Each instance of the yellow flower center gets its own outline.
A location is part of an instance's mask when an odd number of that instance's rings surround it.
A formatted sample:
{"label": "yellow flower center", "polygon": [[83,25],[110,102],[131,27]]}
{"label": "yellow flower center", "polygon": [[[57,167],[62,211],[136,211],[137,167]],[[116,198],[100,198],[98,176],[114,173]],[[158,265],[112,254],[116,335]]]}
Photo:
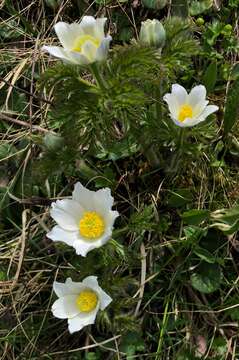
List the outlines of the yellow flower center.
{"label": "yellow flower center", "polygon": [[178,119],[181,123],[182,122],[187,118],[192,118],[193,114],[193,111],[191,106],[187,104],[183,104],[180,108],[178,116]]}
{"label": "yellow flower center", "polygon": [[98,300],[98,297],[96,293],[90,290],[83,290],[79,295],[76,300],[76,302],[78,309],[82,312],[90,312],[96,308]]}
{"label": "yellow flower center", "polygon": [[83,217],[82,218],[79,223],[79,230],[81,235],[89,240],[93,238],[93,240],[98,238],[103,234],[105,229],[105,225],[104,221],[100,215],[98,213],[94,212],[85,212]]}
{"label": "yellow flower center", "polygon": [[72,51],[80,52],[82,51],[82,47],[85,43],[85,42],[89,41],[95,45],[98,48],[100,44],[100,41],[96,38],[90,35],[84,35],[80,36],[75,40],[74,45],[72,49]]}

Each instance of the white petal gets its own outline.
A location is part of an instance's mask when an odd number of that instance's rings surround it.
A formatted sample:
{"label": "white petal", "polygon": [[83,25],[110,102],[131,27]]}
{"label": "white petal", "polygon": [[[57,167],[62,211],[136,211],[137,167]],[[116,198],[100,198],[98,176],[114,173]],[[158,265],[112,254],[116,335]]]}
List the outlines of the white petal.
{"label": "white petal", "polygon": [[82,282],[85,286],[90,288],[94,290],[97,290],[99,287],[97,279],[97,276],[91,276],[93,275],[86,277]]}
{"label": "white petal", "polygon": [[103,310],[112,302],[112,298],[101,289],[100,290],[100,309]]}
{"label": "white petal", "polygon": [[173,84],[172,87],[172,95],[175,96],[175,100],[176,100],[179,106],[187,102],[187,99],[188,95],[186,90],[185,89],[185,88],[178,84]]}
{"label": "white petal", "polygon": [[88,34],[94,37],[95,35],[95,29],[96,21],[94,17],[92,16],[84,16],[81,21],[80,24],[82,31],[83,29],[84,34]]}
{"label": "white petal", "polygon": [[73,318],[69,319],[68,320],[68,327],[69,331],[71,334],[82,329],[82,328],[86,326],[94,323],[97,313],[97,311],[94,311],[87,314],[89,316],[82,317],[81,314],[78,315]]}
{"label": "white petal", "polygon": [[183,122],[177,121],[179,120],[174,120],[175,124],[179,126],[180,127],[191,127],[195,125],[195,122],[197,118],[186,118]]}
{"label": "white petal", "polygon": [[70,246],[72,246],[75,241],[77,241],[78,237],[78,232],[80,231],[68,231],[61,228],[61,227],[57,225],[53,227],[53,228],[48,234],[47,232],[47,237],[54,241],[61,241],[65,243]]}
{"label": "white petal", "polygon": [[112,300],[112,298],[104,292],[98,283],[97,278],[96,276],[89,276],[85,278],[82,283],[87,287],[91,288],[93,290],[98,293],[99,299],[100,304],[99,305],[100,309],[103,310],[109,305]]}
{"label": "white petal", "polygon": [[55,301],[52,306],[52,311],[54,316],[61,319],[70,318],[71,318],[79,314],[79,310],[76,303],[77,295],[67,295],[65,296],[60,298]]}
{"label": "white petal", "polygon": [[103,235],[98,239],[94,241],[92,238],[92,241],[88,241],[82,238],[76,239],[78,240],[74,242],[72,246],[75,248],[77,256],[78,255],[80,255],[84,257],[86,256],[88,252],[96,248],[98,248],[102,246],[110,239],[112,234],[112,230],[111,228],[107,228]]}
{"label": "white petal", "polygon": [[78,202],[84,209],[85,210],[92,210],[94,206],[93,197],[95,192],[90,190],[89,190],[85,187],[79,182],[77,182],[74,187],[73,193],[72,194],[72,198],[73,200]]}
{"label": "white petal", "polygon": [[209,116],[211,114],[217,111],[218,111],[219,107],[215,105],[208,105],[200,116],[205,117],[205,118]]}
{"label": "white petal", "polygon": [[85,286],[80,282],[73,282],[71,278],[67,278],[64,284],[56,281],[53,282],[53,289],[56,294],[58,297],[62,297],[68,295],[76,295],[78,296],[81,291],[85,289]]}
{"label": "white petal", "polygon": [[56,46],[43,46],[42,49],[43,50],[47,51],[52,55],[65,61],[65,62],[72,63],[73,63],[73,60],[70,59],[67,53],[63,48]]}
{"label": "white petal", "polygon": [[171,116],[171,118],[176,125],[180,127],[185,127],[188,125],[185,125],[185,121],[183,122],[178,121],[175,117]]}
{"label": "white petal", "polygon": [[168,93],[164,95],[163,99],[168,105],[169,110],[172,115],[172,116],[176,118],[179,111],[179,107],[178,102],[175,96],[169,93]]}
{"label": "white petal", "polygon": [[68,54],[69,59],[75,64],[81,65],[85,65],[89,64],[89,60],[81,53],[73,51],[69,51]]}
{"label": "white petal", "polygon": [[96,52],[96,60],[98,61],[102,61],[106,59],[108,54],[110,41],[112,40],[112,38],[111,36],[107,36],[107,37],[103,39],[99,47]]}
{"label": "white petal", "polygon": [[99,40],[103,39],[105,35],[104,30],[105,24],[107,20],[107,18],[98,18],[96,19],[95,28],[95,35]]}
{"label": "white petal", "polygon": [[107,213],[104,217],[106,227],[108,230],[108,232],[112,232],[113,228],[113,227],[115,220],[119,215],[118,211],[111,211]]}
{"label": "white petal", "polygon": [[218,106],[214,105],[209,105],[207,106],[206,106],[205,110],[195,119],[194,120],[191,126],[195,125],[205,120],[206,120],[207,117],[211,114],[219,110]]}
{"label": "white petal", "polygon": [[73,243],[73,247],[75,248],[77,256],[78,255],[82,255],[80,256],[86,257],[89,251],[93,250],[96,246],[95,247],[94,243],[88,242],[85,241],[81,239],[82,240],[78,240]]}
{"label": "white petal", "polygon": [[113,205],[114,199],[111,195],[111,190],[108,188],[103,188],[93,193],[94,208],[95,210],[105,214],[109,212],[111,209]]}
{"label": "white petal", "polygon": [[191,106],[193,110],[193,117],[195,117],[199,115],[204,109],[208,103],[208,102],[206,99],[206,88],[202,85],[198,85],[200,86],[195,86],[191,91],[188,96],[188,104],[191,105]]}
{"label": "white petal", "polygon": [[76,23],[68,24],[64,22],[59,22],[55,24],[54,28],[57,35],[61,43],[65,49],[71,50],[74,46],[75,41],[77,37],[83,35],[83,31],[81,29],[80,25]]}
{"label": "white petal", "polygon": [[72,281],[72,279],[71,278],[67,278],[65,284],[67,288],[69,293],[73,295],[73,294],[75,295],[79,295],[80,292],[85,289],[85,287],[82,282],[76,282]]}
{"label": "white petal", "polygon": [[92,63],[96,61],[96,57],[97,47],[92,41],[85,41],[83,45],[82,44],[81,52],[89,61],[89,63]]}
{"label": "white petal", "polygon": [[78,202],[75,201],[70,199],[66,199],[62,200],[58,200],[54,203],[52,203],[52,207],[50,211],[50,213],[52,217],[60,226],[62,228],[66,230],[73,231],[77,231],[78,230],[79,222],[81,218],[83,215],[84,210],[83,209]]}
{"label": "white petal", "polygon": [[197,102],[205,101],[206,99],[206,90],[205,86],[202,85],[198,85],[198,86],[193,87],[188,96],[188,100],[189,104],[193,107],[197,105],[199,103]]}
{"label": "white petal", "polygon": [[80,239],[73,243],[73,247],[75,248],[77,256],[78,255],[80,255],[84,257],[88,254],[88,252],[96,248],[98,248],[102,246],[103,245],[100,240],[94,241],[88,241],[88,242],[82,239]]}
{"label": "white petal", "polygon": [[62,297],[70,294],[69,292],[69,288],[67,287],[65,283],[62,283],[55,281],[53,283],[53,289],[56,294],[58,297]]}

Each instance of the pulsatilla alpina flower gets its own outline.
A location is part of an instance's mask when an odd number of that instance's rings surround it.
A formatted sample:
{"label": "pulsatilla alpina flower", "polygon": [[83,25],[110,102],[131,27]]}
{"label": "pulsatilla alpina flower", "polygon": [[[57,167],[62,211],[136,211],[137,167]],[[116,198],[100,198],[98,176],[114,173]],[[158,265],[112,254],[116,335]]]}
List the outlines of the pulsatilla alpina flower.
{"label": "pulsatilla alpina flower", "polygon": [[151,20],[149,19],[143,22],[142,22],[140,31],[139,35],[139,39],[142,44],[150,46],[154,46],[160,48],[164,46],[165,41],[166,37],[166,33],[164,28],[160,21],[156,19]]}
{"label": "pulsatilla alpina flower", "polygon": [[68,24],[64,22],[58,22],[54,27],[56,33],[63,47],[55,46],[43,46],[42,49],[48,51],[52,55],[63,60],[64,61],[70,63],[83,65],[86,64],[90,64],[96,61],[101,61],[106,59],[109,47],[109,44],[112,39],[109,35],[105,36],[104,27],[107,18],[95,18],[91,16],[84,16],[82,20],[79,24],[77,23]]}
{"label": "pulsatilla alpina flower", "polygon": [[52,306],[52,311],[54,316],[61,319],[68,319],[68,328],[70,333],[73,333],[82,329],[83,327],[94,323],[98,310],[103,310],[111,303],[112,299],[109,295],[106,294],[98,284],[97,277],[93,276],[88,276],[81,282],[73,282],[70,277],[66,279],[65,283],[62,283],[54,281],[53,288],[58,298]]}
{"label": "pulsatilla alpina flower", "polygon": [[172,92],[167,94],[163,97],[164,101],[168,104],[170,115],[175,124],[181,127],[191,127],[203,121],[211,114],[218,110],[218,106],[212,105],[207,105],[209,101],[206,100],[206,89],[203,85],[199,85],[194,87],[189,94],[187,92],[184,87],[175,83],[172,87]]}
{"label": "pulsatilla alpina flower", "polygon": [[120,214],[116,211],[112,211],[113,199],[109,188],[101,189],[97,191],[91,191],[86,188],[79,182],[75,184],[71,199],[58,200],[52,204],[50,212],[51,216],[58,224],[46,235],[54,241],[61,241],[75,248],[77,254],[79,255],[86,256],[89,251],[103,245],[110,239],[112,232],[114,221]]}

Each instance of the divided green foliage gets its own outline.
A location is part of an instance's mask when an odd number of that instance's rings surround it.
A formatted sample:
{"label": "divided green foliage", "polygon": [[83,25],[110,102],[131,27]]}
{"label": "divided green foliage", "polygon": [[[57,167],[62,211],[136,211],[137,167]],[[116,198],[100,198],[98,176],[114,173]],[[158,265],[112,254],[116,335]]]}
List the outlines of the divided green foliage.
{"label": "divided green foliage", "polygon": [[203,77],[203,82],[206,88],[209,93],[213,91],[214,90],[217,79],[217,63],[218,62],[214,61],[210,63],[209,66],[207,66],[205,73]]}
{"label": "divided green foliage", "polygon": [[182,18],[187,18],[188,16],[188,0],[172,0],[171,4],[172,8],[172,15],[174,16],[178,16]]}
{"label": "divided green foliage", "polygon": [[[50,113],[50,126],[54,129],[59,129],[64,145],[56,151],[48,151],[39,163],[42,174],[47,174],[47,168],[54,172],[72,165],[76,159],[81,158],[82,149],[87,150],[89,154],[103,157],[104,152],[108,157],[113,159],[126,156],[141,148],[149,159],[155,158],[155,162],[159,163],[153,152],[152,145],[156,146],[156,150],[160,152],[160,145],[155,127],[162,135],[162,142],[168,139],[169,134],[173,135],[175,128],[167,124],[158,117],[162,113],[161,104],[157,105],[156,116],[154,107],[155,99],[159,102],[166,90],[166,85],[162,79],[173,78],[178,70],[187,69],[198,47],[196,41],[191,37],[189,23],[173,18],[165,23],[168,39],[167,44],[162,53],[155,49],[140,46],[133,41],[132,45],[115,46],[112,52],[112,56],[100,70],[103,76],[103,87],[94,85],[91,79],[83,81],[84,69],[79,66],[63,65],[58,65],[47,70],[42,79],[42,85],[49,89],[53,88],[54,104]],[[113,155],[117,152],[122,155]]]}
{"label": "divided green foliage", "polygon": [[202,0],[198,1],[196,0],[192,0],[189,9],[190,15],[194,16],[197,15],[198,15],[210,9],[213,5],[213,0]]}
{"label": "divided green foliage", "polygon": [[238,119],[239,111],[238,101],[239,95],[239,79],[236,79],[231,85],[229,88],[227,95],[225,107],[224,120],[224,134],[226,135],[232,130]]}
{"label": "divided green foliage", "polygon": [[46,71],[41,82],[49,89],[54,87],[54,105],[51,111],[50,118],[50,127],[59,129],[65,145],[56,152],[51,152],[42,160],[43,166],[54,161],[54,168],[62,168],[61,163],[68,164],[72,163],[81,156],[82,149],[88,149],[89,153],[95,154],[104,150],[113,149],[116,145],[115,141],[122,146],[131,153],[131,148],[137,144],[139,135],[144,127],[144,115],[147,107],[152,101],[152,89],[154,85],[153,81],[158,76],[160,68],[157,53],[152,49],[134,46],[116,47],[111,60],[109,60],[108,65],[102,68],[104,80],[106,84],[105,88],[101,88],[88,81],[82,79],[83,71],[80,67],[60,64]]}
{"label": "divided green foliage", "polygon": [[179,17],[174,17],[165,21],[164,24],[167,36],[165,46],[162,53],[162,60],[166,67],[173,73],[182,71],[187,69],[191,64],[191,57],[197,55],[200,49],[200,46],[198,42],[192,35],[192,26],[187,19],[183,19]]}

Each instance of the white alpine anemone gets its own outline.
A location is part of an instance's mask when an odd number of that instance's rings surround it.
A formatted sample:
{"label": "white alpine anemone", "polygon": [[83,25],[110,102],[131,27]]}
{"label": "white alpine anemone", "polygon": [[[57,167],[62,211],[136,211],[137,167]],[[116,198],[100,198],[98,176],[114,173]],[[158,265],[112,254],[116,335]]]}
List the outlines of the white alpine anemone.
{"label": "white alpine anemone", "polygon": [[140,42],[146,45],[150,46],[154,46],[160,48],[162,48],[164,45],[166,37],[166,33],[164,28],[160,21],[155,19],[151,20],[149,19],[141,23],[141,27],[139,35],[139,38]]}
{"label": "white alpine anemone", "polygon": [[52,305],[52,312],[55,317],[62,319],[68,319],[68,328],[70,333],[73,333],[82,329],[83,327],[94,323],[98,310],[103,310],[111,303],[112,299],[109,295],[106,294],[98,284],[97,277],[95,276],[88,276],[81,282],[73,282],[71,278],[66,279],[65,283],[54,281],[53,288],[58,298]]}
{"label": "white alpine anemone", "polygon": [[91,191],[86,188],[79,182],[77,182],[74,187],[71,199],[58,200],[52,204],[50,212],[52,218],[56,221],[57,225],[46,235],[54,241],[61,241],[75,248],[77,254],[79,255],[86,256],[88,252],[95,248],[98,248],[105,244],[110,238],[112,234],[113,225],[115,220],[119,215],[119,212],[111,210],[114,200],[108,187],[97,191]]}
{"label": "white alpine anemone", "polygon": [[164,95],[163,99],[168,105],[171,117],[175,124],[181,127],[191,127],[203,121],[211,114],[218,110],[218,106],[212,105],[207,105],[209,101],[206,100],[206,88],[202,85],[195,86],[188,94],[184,87],[178,84],[174,84],[172,87],[172,92]]}
{"label": "white alpine anemone", "polygon": [[109,48],[109,44],[112,39],[109,35],[105,36],[104,27],[107,18],[95,18],[91,16],[84,16],[81,22],[69,24],[64,22],[58,22],[54,27],[56,33],[63,47],[55,46],[43,46],[42,49],[47,51],[52,55],[63,60],[64,61],[70,63],[83,65],[90,64],[96,61],[102,61],[106,59]]}

